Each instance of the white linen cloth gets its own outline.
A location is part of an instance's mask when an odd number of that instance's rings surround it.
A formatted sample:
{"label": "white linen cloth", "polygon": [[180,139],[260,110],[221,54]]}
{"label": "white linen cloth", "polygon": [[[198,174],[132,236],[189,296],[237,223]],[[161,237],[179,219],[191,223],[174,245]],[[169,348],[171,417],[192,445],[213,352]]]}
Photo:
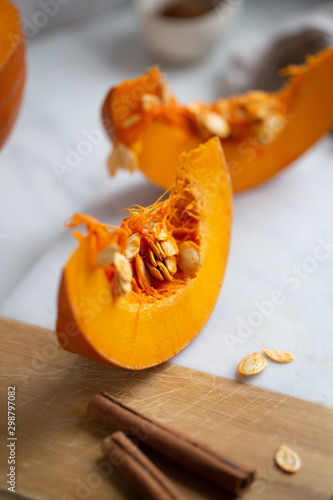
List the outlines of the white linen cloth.
{"label": "white linen cloth", "polygon": [[12,0],[19,8],[21,13],[23,24],[27,38],[30,39],[38,35],[40,32],[68,22],[74,20],[80,19],[86,16],[121,2],[128,2],[128,0],[94,0],[93,2],[90,0]]}
{"label": "white linen cloth", "polygon": [[[134,203],[151,204],[161,192],[138,173],[132,176],[122,172],[113,180],[107,176],[105,160],[110,148],[109,142],[102,132],[98,114],[104,94],[111,85],[142,73],[152,62],[141,49],[133,16],[129,10],[117,8],[108,16],[98,17],[83,26],[78,24],[35,40],[29,46],[29,79],[24,107],[17,127],[0,156],[0,219],[1,315],[53,329],[55,323],[57,290],[62,268],[76,244],[74,237],[61,224],[75,212],[84,211],[111,223],[118,223],[123,215],[115,212]],[[197,339],[170,362],[238,380],[237,365],[243,356],[265,348],[291,350],[296,360],[287,366],[269,362],[265,372],[241,382],[328,404],[333,404],[333,338],[331,331],[333,316],[332,304],[333,234],[332,224],[333,200],[331,189],[333,182],[333,141],[327,135],[306,154],[271,182],[235,197],[233,233],[228,267],[219,301],[207,325]],[[183,102],[197,98],[208,99],[212,98],[212,84],[232,44],[232,37],[222,53],[222,46],[197,68],[166,68],[171,86]],[[66,165],[67,172],[59,176],[59,164]],[[250,29],[256,28],[257,17],[252,17]]]}

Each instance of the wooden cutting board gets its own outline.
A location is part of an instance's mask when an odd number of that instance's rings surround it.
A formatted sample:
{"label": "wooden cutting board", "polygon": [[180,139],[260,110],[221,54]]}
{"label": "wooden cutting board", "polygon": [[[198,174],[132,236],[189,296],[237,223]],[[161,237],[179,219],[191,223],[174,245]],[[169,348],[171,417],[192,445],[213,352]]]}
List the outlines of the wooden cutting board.
{"label": "wooden cutting board", "polygon": [[[6,441],[7,386],[16,386],[17,441],[17,475],[16,492],[31,499],[64,500],[104,500],[135,500],[137,496],[121,477],[104,462],[101,463],[100,441],[111,431],[85,415],[87,404],[94,393],[105,390],[139,410],[232,455],[257,469],[259,476],[250,489],[242,498],[248,500],[301,499],[330,500],[333,490],[333,409],[222,378],[169,364],[140,372],[132,372],[95,363],[58,349],[54,332],[0,318],[1,387],[0,392],[1,409],[0,488],[7,490],[5,475],[8,471]],[[182,492],[186,499],[227,499],[231,497],[220,489],[210,486],[155,455],[150,455]],[[284,443],[298,451],[303,463],[301,470],[292,476],[284,473],[275,466],[273,458],[277,447]]]}

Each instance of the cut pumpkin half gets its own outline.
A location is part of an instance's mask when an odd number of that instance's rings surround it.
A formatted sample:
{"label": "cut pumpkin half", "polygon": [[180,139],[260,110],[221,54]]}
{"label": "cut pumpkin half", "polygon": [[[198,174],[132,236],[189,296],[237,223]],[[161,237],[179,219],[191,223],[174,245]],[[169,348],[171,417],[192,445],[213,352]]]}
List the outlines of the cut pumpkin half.
{"label": "cut pumpkin half", "polygon": [[244,190],[267,180],[296,159],[333,126],[333,46],[315,56],[308,57],[305,65],[288,67],[283,72],[290,77],[287,84],[278,92],[270,93],[254,90],[243,95],[220,99],[213,103],[194,102],[187,106],[180,105],[169,89],[164,77],[156,67],[138,79],[124,82],[111,90],[106,97],[102,111],[104,125],[114,143],[114,147],[109,159],[110,174],[114,174],[118,168],[125,168],[131,171],[138,167],[151,181],[165,188],[169,187],[176,178],[178,156],[183,151],[188,151],[213,136],[218,136],[223,147],[230,172],[234,191]]}
{"label": "cut pumpkin half", "polygon": [[80,244],[65,266],[59,291],[57,332],[60,344],[63,348],[94,360],[131,369],[142,369],[162,363],[179,352],[197,336],[207,321],[216,303],[223,279],[229,247],[232,211],[232,190],[222,148],[216,137],[196,149],[181,155],[177,179],[167,199],[158,200],[154,205],[146,208],[133,206],[118,228],[108,226],[87,215],[75,215],[68,225],[74,227],[82,223],[86,225],[88,236],[76,232]]}

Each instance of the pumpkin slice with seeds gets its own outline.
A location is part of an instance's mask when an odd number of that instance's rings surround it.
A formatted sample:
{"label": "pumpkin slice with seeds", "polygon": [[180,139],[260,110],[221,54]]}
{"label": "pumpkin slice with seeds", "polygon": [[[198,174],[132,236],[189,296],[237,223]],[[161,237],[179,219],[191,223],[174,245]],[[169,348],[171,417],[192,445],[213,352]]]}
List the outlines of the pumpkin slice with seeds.
{"label": "pumpkin slice with seeds", "polygon": [[223,147],[230,172],[234,192],[252,187],[270,178],[297,158],[333,126],[333,46],[317,55],[309,57],[304,65],[288,67],[284,72],[290,78],[286,85],[274,93],[253,90],[242,95],[219,99],[212,103],[195,102],[185,106],[180,104],[170,92],[163,76],[156,66],[139,78],[119,84],[108,93],[104,103],[102,113],[105,127],[114,144],[109,160],[109,169],[112,176],[119,167],[133,172],[137,167],[153,182],[165,188],[169,187],[176,178],[178,157],[181,152],[190,150],[214,136],[218,136]]}
{"label": "pumpkin slice with seeds", "polygon": [[87,215],[75,215],[69,223],[70,228],[85,223],[87,231],[86,237],[76,230],[79,245],[65,267],[59,291],[57,332],[60,344],[63,348],[95,360],[132,369],[141,369],[159,364],[175,355],[197,336],[207,321],[215,305],[223,279],[229,247],[232,207],[232,197],[230,181],[222,149],[218,139],[214,138],[195,150],[182,154],[176,182],[170,191],[168,198],[163,197],[150,207],[132,206],[119,227],[108,226]]}

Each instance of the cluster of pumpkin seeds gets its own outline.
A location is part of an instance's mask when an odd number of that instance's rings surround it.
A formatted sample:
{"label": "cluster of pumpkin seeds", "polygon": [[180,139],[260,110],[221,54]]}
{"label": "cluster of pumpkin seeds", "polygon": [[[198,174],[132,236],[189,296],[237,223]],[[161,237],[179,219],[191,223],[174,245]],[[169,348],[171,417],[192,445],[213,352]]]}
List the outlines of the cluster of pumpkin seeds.
{"label": "cluster of pumpkin seeds", "polygon": [[[275,461],[279,468],[288,473],[296,473],[301,467],[301,460],[299,456],[296,452],[285,445],[280,445],[275,454]],[[265,358],[259,353],[253,353],[243,358],[238,367],[238,372],[243,376],[251,376],[259,373],[265,369],[267,365]],[[294,360],[294,356],[290,352],[279,350],[273,350],[263,349],[267,357],[279,363],[288,363]]]}
{"label": "cluster of pumpkin seeds", "polygon": [[236,137],[240,135],[250,127],[254,135],[260,144],[267,144],[271,142],[279,131],[285,126],[286,120],[280,100],[264,92],[258,91],[252,91],[242,96],[238,96],[233,98],[220,99],[212,109],[201,103],[197,102],[191,103],[188,108],[195,118],[198,127],[202,134],[207,138],[213,135],[216,135],[221,138]]}
{"label": "cluster of pumpkin seeds", "polygon": [[[265,369],[267,365],[265,358],[259,353],[253,353],[243,358],[238,367],[238,372],[243,376],[249,376],[254,375],[259,373]],[[294,356],[290,353],[286,351],[278,350],[273,350],[263,349],[266,356],[275,361],[279,363],[288,363],[294,360]]]}
{"label": "cluster of pumpkin seeds", "polygon": [[195,278],[202,264],[202,258],[199,246],[190,240],[183,242],[178,246],[177,242],[168,231],[164,223],[157,222],[152,226],[152,230],[148,233],[143,234],[136,232],[129,236],[126,247],[123,254],[117,244],[112,244],[99,253],[96,260],[97,265],[101,267],[113,265],[114,285],[116,294],[120,296],[126,296],[132,288],[133,277],[139,289],[146,290],[152,286],[151,278],[160,281],[173,281],[178,268],[190,278]]}

